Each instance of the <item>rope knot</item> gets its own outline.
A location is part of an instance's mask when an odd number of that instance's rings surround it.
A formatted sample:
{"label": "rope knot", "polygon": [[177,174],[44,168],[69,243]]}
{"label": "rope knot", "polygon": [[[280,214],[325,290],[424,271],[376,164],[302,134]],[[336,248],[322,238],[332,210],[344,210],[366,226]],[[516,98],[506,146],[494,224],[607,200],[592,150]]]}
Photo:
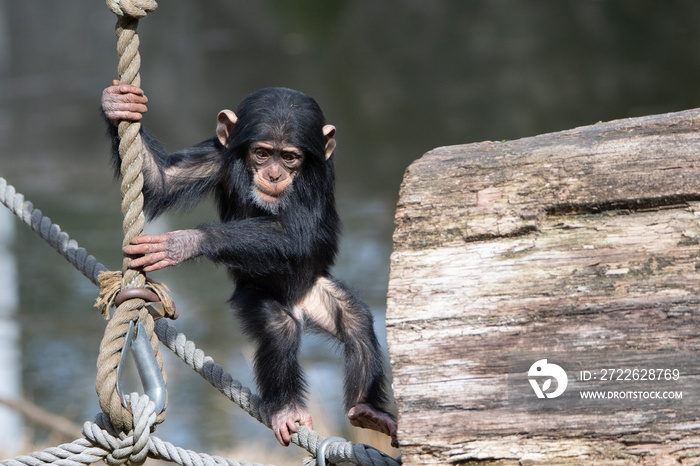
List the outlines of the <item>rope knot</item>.
{"label": "rope knot", "polygon": [[110,10],[116,15],[120,17],[128,16],[137,19],[145,18],[149,12],[155,11],[158,6],[156,0],[106,0],[106,3]]}
{"label": "rope knot", "polygon": [[128,396],[133,412],[134,427],[128,434],[118,433],[106,415],[102,414],[98,415],[94,423],[86,422],[83,427],[83,433],[86,439],[94,445],[98,446],[108,452],[103,461],[110,466],[120,466],[126,464],[132,466],[139,466],[144,463],[149,452],[149,440],[156,421],[155,404],[145,395],[140,395],[133,393]]}
{"label": "rope knot", "polygon": [[105,319],[109,319],[109,311],[111,307],[117,307],[127,299],[138,298],[144,299],[148,303],[153,303],[148,307],[151,314],[154,319],[158,319],[162,317],[166,317],[175,320],[179,315],[174,303],[169,295],[169,291],[166,285],[146,279],[146,283],[145,288],[133,288],[121,289],[123,273],[116,271],[102,271],[98,276],[100,291],[98,298],[97,298],[94,306],[100,309],[102,314]]}

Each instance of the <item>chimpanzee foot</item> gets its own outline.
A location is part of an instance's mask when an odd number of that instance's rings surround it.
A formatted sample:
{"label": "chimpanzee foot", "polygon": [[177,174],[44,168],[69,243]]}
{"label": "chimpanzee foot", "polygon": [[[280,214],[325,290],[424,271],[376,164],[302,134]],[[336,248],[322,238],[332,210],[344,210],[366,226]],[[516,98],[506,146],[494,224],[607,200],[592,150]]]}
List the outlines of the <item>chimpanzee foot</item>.
{"label": "chimpanzee foot", "polygon": [[353,426],[369,429],[381,432],[392,437],[392,447],[398,447],[397,432],[397,424],[390,415],[382,411],[380,411],[365,403],[359,403],[350,409],[347,416]]}
{"label": "chimpanzee foot", "polygon": [[302,408],[294,407],[286,407],[281,410],[273,414],[271,418],[272,429],[277,439],[282,446],[289,446],[291,439],[291,434],[299,431],[296,425],[297,421],[301,425],[313,428],[311,415]]}

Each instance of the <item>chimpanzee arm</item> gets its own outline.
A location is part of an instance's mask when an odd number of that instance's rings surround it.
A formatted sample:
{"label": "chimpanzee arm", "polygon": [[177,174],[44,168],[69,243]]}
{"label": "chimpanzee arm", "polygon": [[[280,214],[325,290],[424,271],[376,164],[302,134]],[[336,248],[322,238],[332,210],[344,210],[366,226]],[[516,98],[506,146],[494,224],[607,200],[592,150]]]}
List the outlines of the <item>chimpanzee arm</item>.
{"label": "chimpanzee arm", "polygon": [[331,225],[310,223],[301,227],[274,216],[262,216],[229,221],[205,223],[195,229],[176,231],[159,235],[147,235],[136,238],[124,250],[127,254],[142,255],[130,264],[131,268],[144,267],[144,271],[152,271],[175,265],[203,255],[216,263],[223,265],[240,277],[293,276],[295,280],[326,274],[333,262],[337,249],[336,234]]}
{"label": "chimpanzee arm", "polygon": [[203,234],[200,244],[200,253],[214,262],[224,265],[230,269],[241,272],[248,276],[264,276],[272,273],[284,275],[292,274],[303,264],[310,260],[317,260],[313,256],[314,247],[319,241],[319,233],[312,231],[295,231],[293,227],[276,218],[264,216],[226,222],[212,222],[201,225],[196,229]]}
{"label": "chimpanzee arm", "polygon": [[[219,182],[219,175],[222,161],[221,154],[223,147],[214,136],[192,147],[170,154],[164,148],[157,140],[142,128],[141,135],[144,150],[142,154],[143,162],[142,170],[144,175],[144,208],[149,218],[153,218],[172,208],[189,208],[194,206],[206,195],[212,192]],[[118,151],[119,139],[116,127],[108,120],[108,132],[112,139],[112,160],[117,177],[120,173],[121,161]]]}

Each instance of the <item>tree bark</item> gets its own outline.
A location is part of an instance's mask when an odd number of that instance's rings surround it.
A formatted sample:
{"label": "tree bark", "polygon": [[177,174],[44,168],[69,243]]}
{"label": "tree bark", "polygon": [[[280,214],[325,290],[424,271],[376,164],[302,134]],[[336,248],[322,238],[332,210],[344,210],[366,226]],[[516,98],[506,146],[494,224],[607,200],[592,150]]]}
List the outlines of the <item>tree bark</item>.
{"label": "tree bark", "polygon": [[[397,209],[388,297],[387,332],[399,418],[399,436],[404,464],[447,464],[492,461],[496,464],[556,463],[587,464],[690,464],[700,460],[700,395],[700,363],[694,363],[700,347],[700,161],[700,108],[683,112],[609,122],[508,142],[486,142],[434,149],[412,164],[405,174]],[[550,357],[577,354],[576,370],[566,366],[570,395],[583,385],[581,370],[600,369],[602,352],[638,358],[637,368],[646,370],[644,357],[661,354],[669,370],[680,369],[675,388],[684,392],[682,403],[602,403],[591,408],[572,404],[550,409],[519,405],[512,396],[534,396],[534,392],[516,394],[511,380],[528,377],[513,361],[523,355]],[[637,391],[638,380],[616,387]],[[655,390],[653,382],[643,387]]]}

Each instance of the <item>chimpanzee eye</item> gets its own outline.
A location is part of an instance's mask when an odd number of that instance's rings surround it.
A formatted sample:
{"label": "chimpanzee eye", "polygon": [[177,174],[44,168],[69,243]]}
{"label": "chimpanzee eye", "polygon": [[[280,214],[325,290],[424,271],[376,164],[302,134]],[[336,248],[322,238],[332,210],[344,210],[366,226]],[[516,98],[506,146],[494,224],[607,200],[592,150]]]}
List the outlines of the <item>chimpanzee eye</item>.
{"label": "chimpanzee eye", "polygon": [[293,152],[283,152],[281,156],[286,166],[290,168],[295,168],[301,164],[302,158],[300,154]]}

